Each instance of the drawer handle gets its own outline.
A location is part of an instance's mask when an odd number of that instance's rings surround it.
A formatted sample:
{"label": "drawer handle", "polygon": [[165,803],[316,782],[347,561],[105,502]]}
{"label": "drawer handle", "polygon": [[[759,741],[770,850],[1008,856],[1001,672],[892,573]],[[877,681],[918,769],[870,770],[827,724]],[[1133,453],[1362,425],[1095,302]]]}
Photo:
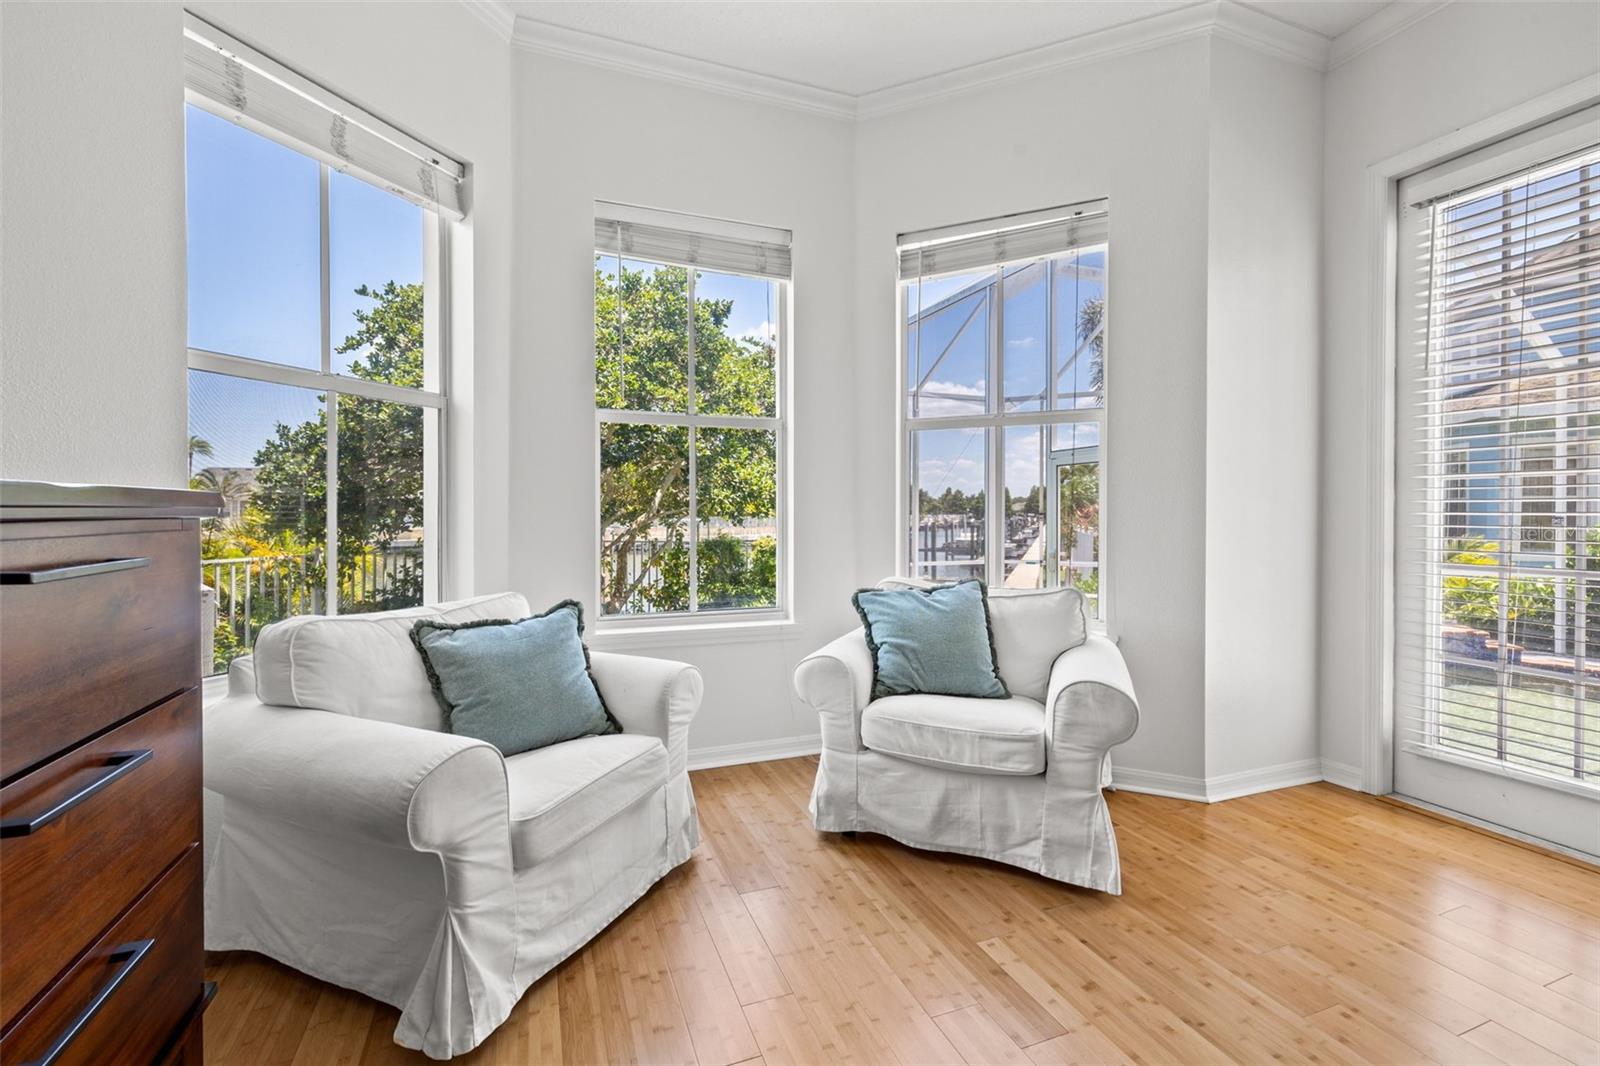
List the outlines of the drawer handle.
{"label": "drawer handle", "polygon": [[72,1042],[104,1006],[122,983],[147,955],[156,942],[153,938],[129,942],[116,948],[109,954],[108,959],[120,960],[109,980],[99,989],[91,1000],[50,1045],[43,1055],[26,1066],[52,1066]]}
{"label": "drawer handle", "polygon": [[31,818],[17,818],[0,821],[0,838],[25,836],[39,831],[70,810],[150,759],[154,753],[151,749],[110,753],[104,773],[53,807]]}
{"label": "drawer handle", "polygon": [[60,566],[41,570],[14,570],[0,571],[0,584],[21,584],[34,585],[61,580],[85,577],[146,567],[150,565],[150,558],[134,557]]}

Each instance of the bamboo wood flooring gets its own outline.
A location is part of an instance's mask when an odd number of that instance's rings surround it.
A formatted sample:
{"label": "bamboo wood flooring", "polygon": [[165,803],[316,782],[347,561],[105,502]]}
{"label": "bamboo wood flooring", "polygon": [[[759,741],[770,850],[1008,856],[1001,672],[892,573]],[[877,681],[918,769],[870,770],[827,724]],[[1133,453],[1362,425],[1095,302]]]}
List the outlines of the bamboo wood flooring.
{"label": "bamboo wood flooring", "polygon": [[[755,1063],[1007,1063],[1600,1063],[1600,872],[1324,783],[1205,805],[1120,792],[1110,796],[1124,867],[1125,895],[1109,898],[988,862],[912,850],[871,834],[850,839],[814,833],[805,811],[814,757],[696,772],[703,841],[697,853],[586,947],[530,989],[506,1024],[461,1063]],[[207,970],[220,989],[205,1019],[206,1062],[217,1064],[389,1064],[427,1061],[392,1044],[397,1011],[247,953],[213,954]]]}

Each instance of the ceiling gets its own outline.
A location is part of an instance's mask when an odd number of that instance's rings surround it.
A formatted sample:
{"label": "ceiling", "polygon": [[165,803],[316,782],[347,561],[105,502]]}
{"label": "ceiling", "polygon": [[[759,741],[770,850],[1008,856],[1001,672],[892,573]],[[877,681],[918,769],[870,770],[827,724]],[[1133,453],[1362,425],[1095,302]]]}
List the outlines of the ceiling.
{"label": "ceiling", "polygon": [[[646,3],[591,0],[512,0],[509,7],[520,19],[854,97],[872,93],[1195,6],[1191,0],[1058,0],[1046,3],[1011,0],[948,0],[944,2],[875,2],[871,0],[747,0],[737,3],[708,0],[660,0]],[[1246,6],[1331,40],[1388,5],[1384,0],[1259,0]]]}

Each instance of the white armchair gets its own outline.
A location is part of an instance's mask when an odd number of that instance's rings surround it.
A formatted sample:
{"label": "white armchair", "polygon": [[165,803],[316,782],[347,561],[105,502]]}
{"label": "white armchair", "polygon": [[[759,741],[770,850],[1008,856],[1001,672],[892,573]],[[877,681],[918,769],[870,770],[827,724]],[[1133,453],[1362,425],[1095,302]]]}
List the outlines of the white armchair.
{"label": "white armchair", "polygon": [[998,668],[1012,694],[1007,700],[912,695],[871,699],[873,662],[861,628],[840,637],[798,664],[795,690],[821,717],[822,752],[810,807],[814,826],[824,832],[877,832],[914,847],[976,855],[1028,869],[1057,880],[1117,894],[1122,890],[1115,835],[1101,789],[1110,782],[1109,749],[1134,735],[1139,709],[1125,662],[1112,640],[1088,633],[1080,594],[1065,589],[1017,593],[991,589],[989,600]]}
{"label": "white armchair", "polygon": [[581,739],[505,758],[488,743],[443,732],[441,714],[407,633],[415,618],[434,614],[454,621],[530,614],[521,596],[504,595],[404,611],[282,623],[263,632],[254,657],[235,661],[226,698],[205,712],[205,785],[223,797],[220,832],[206,883],[206,947],[251,950],[401,1009],[395,1042],[441,1059],[473,1049],[504,1021],[527,987],[579,948],[689,855],[698,841],[696,810],[686,770],[687,731],[703,695],[699,671],[679,662],[593,653],[591,669],[622,734]]}

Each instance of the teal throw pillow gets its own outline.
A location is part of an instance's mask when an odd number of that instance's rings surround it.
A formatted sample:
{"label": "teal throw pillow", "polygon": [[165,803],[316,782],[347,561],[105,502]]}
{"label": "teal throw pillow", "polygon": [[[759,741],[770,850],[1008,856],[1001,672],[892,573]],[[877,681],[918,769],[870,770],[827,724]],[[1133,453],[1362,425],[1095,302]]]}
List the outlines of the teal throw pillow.
{"label": "teal throw pillow", "polygon": [[582,641],[582,607],[569,599],[543,613],[518,621],[493,619],[454,624],[422,619],[413,624],[410,637],[421,655],[434,692],[442,705],[449,732],[488,741],[508,756],[581,737],[621,732],[590,673],[587,649]]}
{"label": "teal throw pillow", "polygon": [[862,589],[852,599],[861,618],[874,663],[872,698],[916,693],[1002,699],[1010,695],[997,670],[985,585],[976,579],[933,588]]}

